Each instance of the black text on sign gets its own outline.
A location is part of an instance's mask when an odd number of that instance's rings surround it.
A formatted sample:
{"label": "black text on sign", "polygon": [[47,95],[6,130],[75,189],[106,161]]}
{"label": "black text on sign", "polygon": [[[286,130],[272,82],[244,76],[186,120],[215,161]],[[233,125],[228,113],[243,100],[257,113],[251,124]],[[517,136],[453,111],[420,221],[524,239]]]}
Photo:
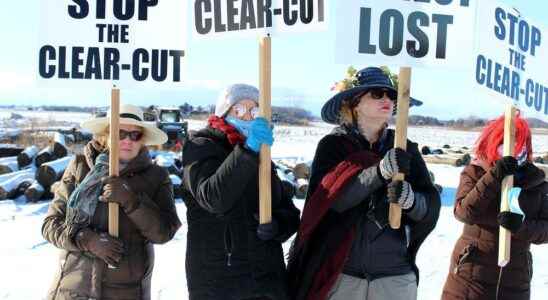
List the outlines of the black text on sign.
{"label": "black text on sign", "polygon": [[285,0],[281,1],[281,7],[273,7],[273,0],[195,0],[193,4],[195,20],[195,28],[198,33],[204,35],[212,32],[217,33],[262,28],[270,28],[273,24],[273,18],[282,18],[284,25],[291,26],[298,24],[308,24],[314,21],[323,22],[325,18],[324,0]]}
{"label": "black text on sign", "polygon": [[119,50],[117,48],[81,47],[67,47],[63,46],[57,47],[46,45],[39,50],[39,73],[42,78],[48,79],[55,78],[59,79],[110,80],[120,80],[120,72],[130,72],[133,79],[137,81],[144,81],[151,78],[155,81],[160,82],[170,80],[174,82],[181,82],[181,62],[185,52],[181,50],[149,49],[144,49],[140,48],[135,50],[130,61],[126,63],[122,62]]}

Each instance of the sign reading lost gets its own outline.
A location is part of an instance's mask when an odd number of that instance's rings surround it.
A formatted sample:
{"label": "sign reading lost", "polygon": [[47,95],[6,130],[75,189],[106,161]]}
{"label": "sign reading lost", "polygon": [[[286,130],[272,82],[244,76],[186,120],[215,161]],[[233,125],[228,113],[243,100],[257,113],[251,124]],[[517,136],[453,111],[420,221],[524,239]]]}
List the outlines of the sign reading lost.
{"label": "sign reading lost", "polygon": [[184,1],[172,0],[165,1],[153,0],[47,0],[42,2],[41,30],[40,34],[41,40],[37,54],[38,74],[41,79],[66,79],[87,81],[180,82],[182,78],[182,64],[184,56],[185,20],[185,9]]}
{"label": "sign reading lost", "polygon": [[478,4],[477,49],[475,57],[475,83],[492,98],[506,104],[513,104],[521,109],[544,119],[548,119],[548,78],[546,70],[548,65],[548,30],[539,24],[520,16],[519,12],[509,7],[490,0],[483,0]]}
{"label": "sign reading lost", "polygon": [[269,33],[274,34],[286,32],[298,32],[320,30],[326,29],[326,0],[192,0],[192,5],[194,21],[194,35],[198,37],[223,36],[237,36]]}
{"label": "sign reading lost", "polygon": [[453,67],[460,68],[469,64],[469,60],[472,56],[475,8],[468,0],[455,1],[451,0],[417,0],[413,1],[405,0],[384,1],[364,0],[351,0],[349,1],[338,1],[337,14],[337,28],[336,59],[338,63],[355,64],[361,61],[367,65],[372,63],[411,66]]}

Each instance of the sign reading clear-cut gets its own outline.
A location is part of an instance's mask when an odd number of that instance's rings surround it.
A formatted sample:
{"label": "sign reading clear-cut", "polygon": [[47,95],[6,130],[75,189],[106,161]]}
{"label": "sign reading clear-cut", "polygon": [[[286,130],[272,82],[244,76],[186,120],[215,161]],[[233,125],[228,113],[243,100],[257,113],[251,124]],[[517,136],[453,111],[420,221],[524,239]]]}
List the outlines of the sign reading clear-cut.
{"label": "sign reading clear-cut", "polygon": [[506,104],[513,104],[522,110],[544,119],[548,119],[548,77],[546,72],[548,64],[548,30],[539,24],[520,16],[519,12],[512,8],[493,1],[483,0],[478,3],[477,50],[475,57],[475,83],[492,98]]}
{"label": "sign reading clear-cut", "polygon": [[193,35],[197,37],[232,37],[266,34],[275,35],[279,33],[326,30],[326,0],[192,0],[193,16]]}
{"label": "sign reading clear-cut", "polygon": [[182,64],[184,56],[185,28],[185,1],[175,0],[52,0],[46,0],[42,2],[41,16],[40,43],[36,54],[38,63],[37,70],[40,79],[51,80],[105,81],[171,83],[182,82]]}
{"label": "sign reading clear-cut", "polygon": [[468,0],[399,0],[385,1],[363,0],[351,0],[347,1],[338,1],[337,14],[336,62],[347,64],[356,64],[360,62],[365,65],[378,64],[400,65],[409,67],[422,66],[441,68],[464,68],[469,65],[469,60],[472,55],[474,39],[475,4]]}

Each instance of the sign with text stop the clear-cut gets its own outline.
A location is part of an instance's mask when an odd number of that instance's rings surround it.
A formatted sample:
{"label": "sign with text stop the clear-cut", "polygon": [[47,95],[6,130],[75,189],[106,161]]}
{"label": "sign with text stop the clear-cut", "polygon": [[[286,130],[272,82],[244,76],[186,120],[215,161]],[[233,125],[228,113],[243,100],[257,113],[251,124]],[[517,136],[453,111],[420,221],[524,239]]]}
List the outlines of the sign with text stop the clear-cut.
{"label": "sign with text stop the clear-cut", "polygon": [[144,83],[164,86],[168,84],[179,85],[183,80],[182,67],[185,55],[186,13],[185,1],[177,0],[114,0],[110,1],[100,0],[43,0],[41,6],[41,20],[39,44],[35,54],[37,63],[36,72],[41,83],[45,81],[49,84],[65,83],[98,86],[109,85],[113,82],[123,87]]}
{"label": "sign with text stop the clear-cut", "polygon": [[378,64],[384,64],[404,66],[420,66],[442,68],[465,68],[470,66],[474,42],[475,2],[468,0],[405,0],[382,1],[366,0],[350,0],[348,1],[338,1],[337,18],[336,63],[353,64],[360,63],[365,65]]}
{"label": "sign with text stop the clear-cut", "polygon": [[504,104],[512,104],[528,114],[546,120],[548,119],[548,29],[520,15],[518,11],[506,5],[490,0],[482,0],[478,5],[477,36],[477,46],[474,58],[474,72],[471,76],[478,90],[485,92],[485,99],[493,99]]}

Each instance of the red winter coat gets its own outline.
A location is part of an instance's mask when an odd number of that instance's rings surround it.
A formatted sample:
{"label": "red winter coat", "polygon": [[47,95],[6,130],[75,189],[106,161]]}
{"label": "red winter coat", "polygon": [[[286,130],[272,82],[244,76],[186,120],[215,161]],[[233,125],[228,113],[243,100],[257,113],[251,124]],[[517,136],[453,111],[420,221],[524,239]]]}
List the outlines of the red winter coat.
{"label": "red winter coat", "polygon": [[[462,235],[457,241],[452,254],[449,272],[443,291],[442,299],[447,300],[459,299],[464,300],[479,300],[496,299],[496,289],[500,269],[497,264],[498,258],[498,243],[499,227],[496,220],[500,209],[500,199],[501,181],[496,179],[490,169],[485,169],[477,164],[473,164],[466,167],[462,172],[455,202],[454,213],[456,218],[465,223]],[[515,186],[523,188],[518,201],[525,214],[525,220],[523,226],[517,233],[512,235],[511,244],[511,259],[507,266],[502,270],[501,285],[498,299],[518,300],[530,298],[530,284],[532,276],[532,257],[530,251],[530,243],[539,244],[548,243],[548,182],[544,181],[545,175],[542,170],[529,163],[520,169],[520,175],[515,177]]]}

